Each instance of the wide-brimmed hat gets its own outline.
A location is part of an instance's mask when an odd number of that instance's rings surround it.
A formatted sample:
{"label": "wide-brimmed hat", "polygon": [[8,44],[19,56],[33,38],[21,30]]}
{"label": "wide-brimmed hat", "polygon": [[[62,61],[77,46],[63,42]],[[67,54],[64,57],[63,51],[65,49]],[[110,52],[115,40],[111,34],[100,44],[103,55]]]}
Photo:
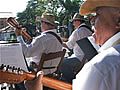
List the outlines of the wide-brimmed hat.
{"label": "wide-brimmed hat", "polygon": [[87,0],[81,5],[80,10],[80,14],[82,15],[86,15],[92,13],[94,13],[97,7],[105,6],[116,7],[120,7],[120,0]]}
{"label": "wide-brimmed hat", "polygon": [[52,25],[56,25],[55,22],[55,16],[53,14],[46,12],[44,12],[41,17],[41,21],[43,21],[48,23]]}
{"label": "wide-brimmed hat", "polygon": [[82,16],[78,13],[75,13],[72,19],[72,21],[77,20],[84,20],[84,16]]}

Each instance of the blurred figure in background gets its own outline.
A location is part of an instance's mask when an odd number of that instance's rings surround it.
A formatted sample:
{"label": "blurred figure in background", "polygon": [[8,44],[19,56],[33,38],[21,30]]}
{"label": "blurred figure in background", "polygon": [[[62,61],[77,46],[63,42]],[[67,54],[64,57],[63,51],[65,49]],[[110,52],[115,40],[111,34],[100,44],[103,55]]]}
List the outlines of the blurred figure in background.
{"label": "blurred figure in background", "polygon": [[84,17],[79,14],[80,13],[75,13],[75,15],[73,17],[72,21],[75,28],[75,30],[74,30],[66,43],[62,43],[64,44],[62,45],[70,50],[73,50],[73,54],[69,57],[64,60],[61,66],[60,70],[63,74],[63,80],[64,80],[71,83],[73,78],[74,78],[78,70],[78,67],[81,65],[84,55],[83,51],[81,49],[76,42],[76,41],[81,39],[92,35],[92,32],[88,29],[90,28],[85,27],[87,26],[85,23]]}

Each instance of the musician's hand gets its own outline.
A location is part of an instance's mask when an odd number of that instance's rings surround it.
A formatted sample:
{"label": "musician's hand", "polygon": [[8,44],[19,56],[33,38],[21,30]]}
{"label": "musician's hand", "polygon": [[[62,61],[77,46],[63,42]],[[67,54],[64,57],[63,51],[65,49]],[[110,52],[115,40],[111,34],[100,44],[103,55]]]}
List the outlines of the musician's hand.
{"label": "musician's hand", "polygon": [[44,72],[40,71],[38,72],[37,73],[36,78],[34,80],[26,81],[25,85],[27,89],[28,90],[43,90],[42,77],[43,79],[43,73]]}
{"label": "musician's hand", "polygon": [[16,36],[20,36],[21,34],[21,30],[17,29],[15,29],[15,32]]}
{"label": "musician's hand", "polygon": [[22,32],[27,30],[25,29],[27,28],[23,28],[19,29],[15,29],[15,33],[17,37],[18,36],[22,35]]}
{"label": "musician's hand", "polygon": [[44,74],[43,71],[38,71],[37,74],[37,78],[38,78],[36,82],[36,88],[33,90],[43,90],[43,85],[42,81],[43,75]]}

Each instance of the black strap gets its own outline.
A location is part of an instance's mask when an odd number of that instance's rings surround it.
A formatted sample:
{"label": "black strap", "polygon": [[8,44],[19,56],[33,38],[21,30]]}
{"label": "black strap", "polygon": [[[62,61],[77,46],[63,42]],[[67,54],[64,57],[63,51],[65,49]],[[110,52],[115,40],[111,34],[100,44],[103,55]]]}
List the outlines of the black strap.
{"label": "black strap", "polygon": [[91,31],[93,34],[94,32],[89,26],[85,25],[82,25],[78,28],[85,27]]}
{"label": "black strap", "polygon": [[44,67],[41,69],[53,69],[57,67],[54,66],[52,67]]}
{"label": "black strap", "polygon": [[63,43],[60,37],[55,33],[51,31],[47,31],[49,32],[45,32],[51,34],[56,37],[61,44]]}

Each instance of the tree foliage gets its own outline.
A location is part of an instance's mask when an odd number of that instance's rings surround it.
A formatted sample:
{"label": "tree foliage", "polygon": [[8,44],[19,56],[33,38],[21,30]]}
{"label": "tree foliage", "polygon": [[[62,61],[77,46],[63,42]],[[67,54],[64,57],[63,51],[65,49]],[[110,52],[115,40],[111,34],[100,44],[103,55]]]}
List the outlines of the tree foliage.
{"label": "tree foliage", "polygon": [[37,16],[41,16],[42,13],[47,10],[48,11],[52,13],[56,16],[56,21],[60,22],[59,23],[59,25],[63,25],[65,24],[67,25],[69,21],[73,17],[74,13],[79,12],[79,8],[81,4],[84,1],[82,0],[32,0],[28,1],[28,4],[26,8],[23,12],[17,14],[18,19],[17,19],[20,23],[21,24],[25,26],[27,25],[31,25],[35,26],[37,24],[41,22],[37,22],[36,19]]}

